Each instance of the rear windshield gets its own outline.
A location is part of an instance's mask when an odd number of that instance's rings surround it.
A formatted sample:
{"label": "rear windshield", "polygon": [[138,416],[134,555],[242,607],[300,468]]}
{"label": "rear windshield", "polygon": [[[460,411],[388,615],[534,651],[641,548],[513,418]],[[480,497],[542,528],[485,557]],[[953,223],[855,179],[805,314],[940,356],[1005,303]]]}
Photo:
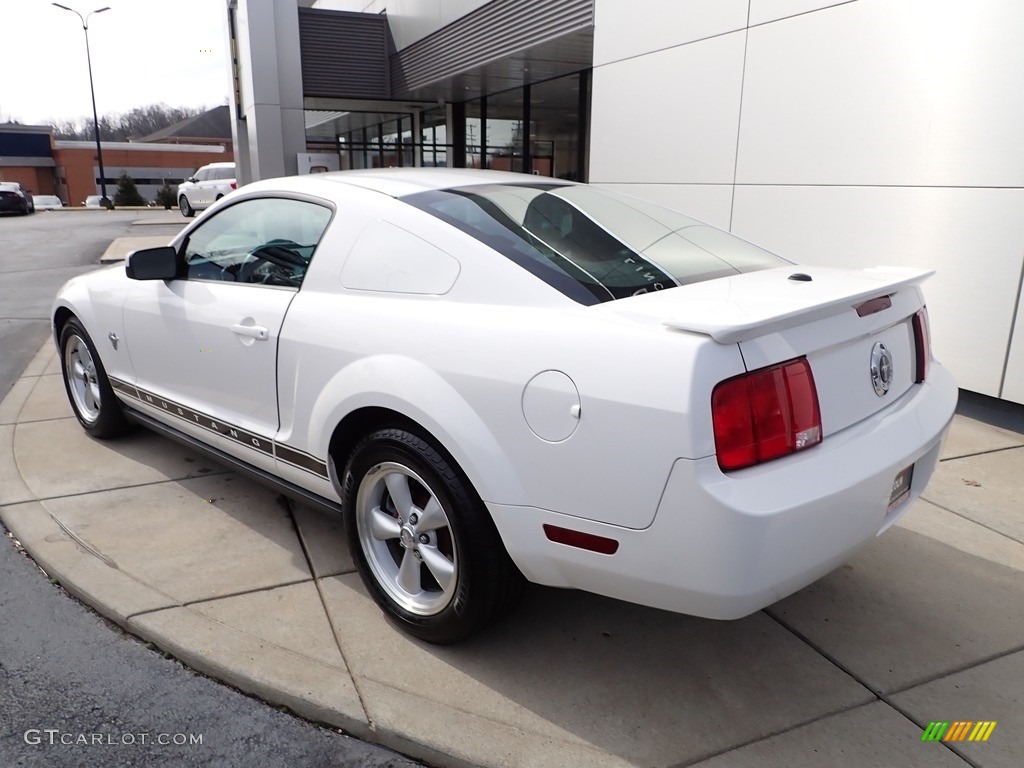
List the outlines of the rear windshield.
{"label": "rear windshield", "polygon": [[677,212],[647,202],[584,185],[537,183],[475,186],[417,193],[400,199],[451,224],[509,258],[567,296],[583,304],[593,304],[740,273],[781,266],[790,263],[777,256]]}

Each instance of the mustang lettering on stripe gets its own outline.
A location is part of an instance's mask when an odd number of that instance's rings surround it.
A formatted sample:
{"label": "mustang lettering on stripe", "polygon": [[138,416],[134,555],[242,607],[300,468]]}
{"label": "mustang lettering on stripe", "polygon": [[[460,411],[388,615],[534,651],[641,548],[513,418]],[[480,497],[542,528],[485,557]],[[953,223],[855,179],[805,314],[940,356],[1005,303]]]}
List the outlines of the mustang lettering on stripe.
{"label": "mustang lettering on stripe", "polygon": [[276,444],[271,440],[233,425],[228,424],[175,402],[146,391],[135,386],[111,377],[110,382],[112,387],[116,392],[189,422],[281,461],[322,478],[328,479],[326,463],[316,457],[284,444]]}

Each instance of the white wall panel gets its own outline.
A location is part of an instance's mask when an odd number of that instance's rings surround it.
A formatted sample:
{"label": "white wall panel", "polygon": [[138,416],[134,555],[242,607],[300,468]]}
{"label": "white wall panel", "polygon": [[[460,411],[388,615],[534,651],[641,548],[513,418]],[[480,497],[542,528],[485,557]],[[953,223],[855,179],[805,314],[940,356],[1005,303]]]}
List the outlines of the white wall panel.
{"label": "white wall panel", "polygon": [[596,182],[671,183],[733,183],[745,32],[739,32],[595,68],[593,72],[590,180]]}
{"label": "white wall panel", "polygon": [[1019,41],[1024,24],[1024,3],[995,0],[862,0],[750,29],[739,154],[738,181],[750,183],[807,183],[939,186],[1022,186],[1024,180],[1024,47]]}
{"label": "white wall panel", "polygon": [[443,0],[441,8],[441,20],[444,25],[450,24],[467,14],[487,4],[488,0]]}
{"label": "white wall panel", "polygon": [[788,17],[850,2],[857,0],[751,0],[749,25],[756,25]]}
{"label": "white wall panel", "polygon": [[388,0],[387,5],[387,13],[396,48],[400,51],[409,45],[440,29],[442,25],[442,0]]}
{"label": "white wall panel", "polygon": [[1024,255],[1024,190],[906,188],[783,187],[737,187],[732,231],[785,257],[809,264],[862,267],[885,264],[936,268],[936,274],[925,283],[936,356],[951,369],[961,387],[997,397]]}
{"label": "white wall panel", "polygon": [[1024,297],[1022,297],[1021,305],[1018,311],[1006,372],[1002,397],[1011,401],[1024,404]]}
{"label": "white wall panel", "polygon": [[748,7],[747,0],[649,0],[639,3],[634,0],[595,0],[594,62],[595,66],[746,28]]}
{"label": "white wall panel", "polygon": [[675,210],[719,228],[728,230],[732,195],[732,185],[644,184],[615,184],[597,185],[619,193],[635,196]]}
{"label": "white wall panel", "polygon": [[312,7],[317,9],[356,12],[376,13],[385,9],[387,4],[387,0],[314,0]]}

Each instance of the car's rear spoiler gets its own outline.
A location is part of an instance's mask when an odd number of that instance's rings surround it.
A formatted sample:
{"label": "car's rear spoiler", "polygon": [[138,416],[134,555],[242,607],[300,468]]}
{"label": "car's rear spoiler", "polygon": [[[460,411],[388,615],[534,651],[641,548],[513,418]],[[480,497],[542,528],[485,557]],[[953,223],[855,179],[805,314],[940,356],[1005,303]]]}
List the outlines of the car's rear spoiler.
{"label": "car's rear spoiler", "polygon": [[[737,343],[841,313],[867,300],[893,294],[922,282],[933,274],[933,270],[891,267],[877,267],[856,271],[817,267],[794,266],[744,274],[685,286],[685,297],[678,294],[662,323],[670,328],[705,334],[722,343]],[[678,289],[650,296],[661,299],[663,295],[676,293]]]}

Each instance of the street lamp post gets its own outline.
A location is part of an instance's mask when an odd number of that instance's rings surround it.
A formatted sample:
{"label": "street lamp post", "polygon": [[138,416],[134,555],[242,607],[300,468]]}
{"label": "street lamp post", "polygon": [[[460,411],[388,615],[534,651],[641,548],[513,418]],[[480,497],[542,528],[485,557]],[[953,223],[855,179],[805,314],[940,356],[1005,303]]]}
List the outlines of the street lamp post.
{"label": "street lamp post", "polygon": [[84,17],[77,11],[60,3],[52,2],[54,6],[73,13],[78,16],[81,21],[85,36],[87,55],[87,59],[94,124],[94,133],[96,144],[101,186],[101,205],[111,210],[114,206],[107,196],[105,176],[100,139],[94,87],[91,65],[91,56],[88,32],[88,20],[91,15],[110,10],[109,6],[92,11]]}

